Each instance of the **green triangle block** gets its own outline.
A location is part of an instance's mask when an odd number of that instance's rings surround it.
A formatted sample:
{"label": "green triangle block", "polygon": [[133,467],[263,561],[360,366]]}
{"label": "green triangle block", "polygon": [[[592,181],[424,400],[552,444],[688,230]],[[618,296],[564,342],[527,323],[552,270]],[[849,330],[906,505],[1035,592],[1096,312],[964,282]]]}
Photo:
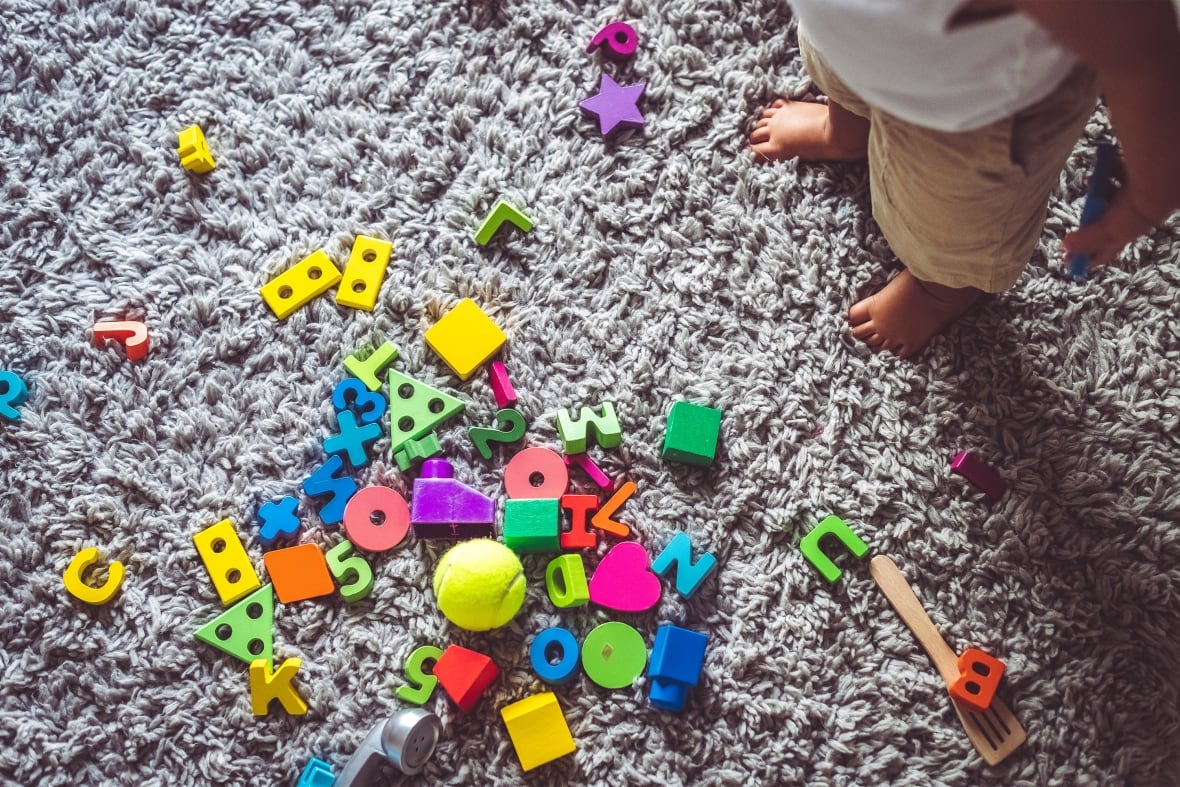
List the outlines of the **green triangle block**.
{"label": "green triangle block", "polygon": [[257,659],[265,659],[269,667],[273,665],[273,630],[274,602],[273,585],[268,583],[198,629],[194,634],[195,638],[210,645],[248,664]]}
{"label": "green triangle block", "polygon": [[391,370],[389,374],[390,420],[391,452],[395,454],[409,441],[423,436],[448,419],[463,412],[465,404],[457,398],[417,381],[402,373]]}

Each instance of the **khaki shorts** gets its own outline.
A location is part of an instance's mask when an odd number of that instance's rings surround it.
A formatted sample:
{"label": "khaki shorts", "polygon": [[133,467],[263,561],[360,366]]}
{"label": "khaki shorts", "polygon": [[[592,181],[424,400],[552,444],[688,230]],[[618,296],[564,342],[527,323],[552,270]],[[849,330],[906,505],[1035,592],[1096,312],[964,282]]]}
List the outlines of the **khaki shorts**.
{"label": "khaki shorts", "polygon": [[1004,291],[1016,283],[1037,245],[1046,217],[1049,197],[1056,188],[1065,163],[1095,107],[1098,85],[1091,69],[1079,65],[1048,97],[1010,117],[968,132],[945,132],[914,125],[869,105],[844,84],[800,30],[799,41],[804,65],[816,85],[831,99],[871,121],[868,154],[873,215],[896,256],[919,279],[953,287],[973,287],[992,293]]}

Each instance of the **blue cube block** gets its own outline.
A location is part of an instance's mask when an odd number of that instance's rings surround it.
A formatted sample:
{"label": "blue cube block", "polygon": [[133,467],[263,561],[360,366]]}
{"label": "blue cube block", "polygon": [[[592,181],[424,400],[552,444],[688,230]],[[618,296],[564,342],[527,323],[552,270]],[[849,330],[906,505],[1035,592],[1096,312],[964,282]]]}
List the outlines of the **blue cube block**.
{"label": "blue cube block", "polygon": [[694,686],[698,683],[708,639],[707,635],[675,626],[671,624],[666,624],[659,627],[656,635],[648,671],[649,677],[682,684],[686,686]]}

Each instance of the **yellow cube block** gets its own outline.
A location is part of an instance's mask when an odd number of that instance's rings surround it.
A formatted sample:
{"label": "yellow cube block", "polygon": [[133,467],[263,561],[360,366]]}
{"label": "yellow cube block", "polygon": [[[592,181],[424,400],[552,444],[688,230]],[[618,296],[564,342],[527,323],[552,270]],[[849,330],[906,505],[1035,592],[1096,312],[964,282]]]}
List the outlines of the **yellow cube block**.
{"label": "yellow cube block", "polygon": [[524,771],[538,767],[575,751],[576,747],[568,726],[555,694],[550,691],[529,697],[502,708],[501,715]]}
{"label": "yellow cube block", "polygon": [[506,334],[470,299],[464,299],[426,332],[425,338],[427,343],[443,361],[463,380],[470,378],[480,366],[493,356],[506,342]]}
{"label": "yellow cube block", "polygon": [[296,310],[335,285],[341,278],[341,273],[323,250],[319,250],[265,284],[259,291],[264,300],[279,319],[284,319]]}
{"label": "yellow cube block", "polygon": [[343,277],[336,299],[338,304],[367,311],[373,311],[392,252],[392,244],[386,241],[361,235],[356,238],[343,273]]}
{"label": "yellow cube block", "polygon": [[177,152],[180,158],[181,164],[186,170],[198,173],[206,173],[216,167],[209,148],[200,126],[194,125],[182,130],[179,135]]}

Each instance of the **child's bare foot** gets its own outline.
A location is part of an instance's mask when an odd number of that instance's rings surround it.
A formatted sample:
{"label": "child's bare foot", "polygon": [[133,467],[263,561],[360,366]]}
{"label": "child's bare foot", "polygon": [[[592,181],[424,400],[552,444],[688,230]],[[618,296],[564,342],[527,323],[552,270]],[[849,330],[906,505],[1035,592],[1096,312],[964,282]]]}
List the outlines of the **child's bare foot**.
{"label": "child's bare foot", "polygon": [[809,161],[838,160],[843,161],[862,159],[867,155],[869,121],[832,102],[826,104],[778,99],[764,111],[750,137],[751,149],[761,160],[778,161],[797,157]]}
{"label": "child's bare foot", "polygon": [[974,287],[953,288],[919,280],[907,270],[903,270],[880,290],[852,306],[848,316],[853,336],[869,345],[876,353],[886,349],[903,358],[909,357],[923,348],[931,338],[941,332],[968,309],[983,293]]}

